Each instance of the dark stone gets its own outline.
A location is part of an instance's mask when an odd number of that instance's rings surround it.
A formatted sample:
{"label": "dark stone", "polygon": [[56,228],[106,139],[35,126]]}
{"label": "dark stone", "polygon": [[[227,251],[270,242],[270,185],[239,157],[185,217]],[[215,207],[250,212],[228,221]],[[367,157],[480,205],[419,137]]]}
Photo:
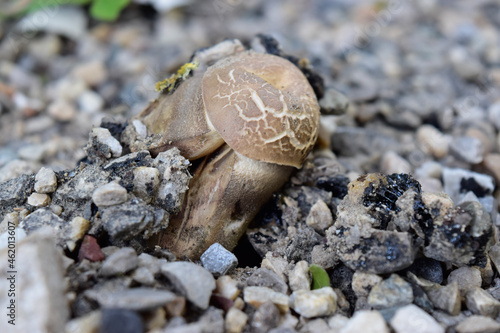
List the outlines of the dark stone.
{"label": "dark stone", "polygon": [[30,175],[23,175],[14,179],[9,180],[0,184],[0,222],[6,214],[12,212],[15,207],[21,206],[25,203],[27,199],[34,191],[35,175],[34,174]]}
{"label": "dark stone", "polygon": [[144,332],[144,325],[142,319],[136,312],[128,310],[122,309],[108,309],[104,308],[102,312],[102,318],[100,330],[101,333],[140,333]]}
{"label": "dark stone", "polygon": [[440,262],[434,259],[430,258],[419,258],[414,261],[414,263],[407,269],[413,273],[417,276],[424,279],[440,284],[443,282],[443,270],[442,266]]}

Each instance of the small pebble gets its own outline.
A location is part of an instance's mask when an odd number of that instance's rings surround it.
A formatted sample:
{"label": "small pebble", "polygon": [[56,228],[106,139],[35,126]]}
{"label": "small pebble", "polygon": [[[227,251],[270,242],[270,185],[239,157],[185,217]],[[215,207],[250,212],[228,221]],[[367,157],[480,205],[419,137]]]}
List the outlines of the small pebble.
{"label": "small pebble", "polygon": [[382,282],[383,278],[375,274],[367,273],[357,271],[353,273],[352,282],[352,289],[357,297],[367,297],[374,286]]}
{"label": "small pebble", "polygon": [[78,105],[81,111],[88,113],[95,113],[102,110],[104,105],[104,101],[101,96],[97,93],[91,90],[86,90],[82,92],[78,99]]}
{"label": "small pebble", "polygon": [[302,260],[296,263],[293,269],[288,272],[290,290],[294,291],[301,290],[310,290],[311,283],[311,279],[309,275],[309,265],[307,261]]}
{"label": "small pebble", "polygon": [[479,139],[471,137],[459,137],[453,139],[450,144],[449,148],[452,155],[465,162],[473,164],[477,164],[482,162],[485,149],[482,143]]}
{"label": "small pebble", "polygon": [[134,288],[117,291],[103,291],[98,293],[97,300],[102,308],[115,308],[126,309],[136,311],[150,311],[164,306],[170,302],[174,301],[177,297],[173,292],[167,290],[163,290],[141,287],[139,288]]}
{"label": "small pebble", "polygon": [[500,332],[500,323],[491,318],[483,316],[473,315],[460,322],[454,329],[459,333],[495,333]]}
{"label": "small pebble", "polygon": [[225,324],[225,328],[228,333],[241,333],[246,324],[248,320],[248,315],[244,312],[234,307],[233,307],[227,312],[226,317]]}
{"label": "small pebble", "polygon": [[151,271],[149,270],[145,267],[138,267],[134,272],[132,275],[133,280],[143,285],[150,286],[148,285],[153,285],[155,282],[155,278]]}
{"label": "small pebble", "polygon": [[351,318],[339,332],[342,333],[356,333],[360,332],[367,333],[389,333],[389,329],[387,326],[385,321],[380,312],[376,311],[361,310],[354,313],[353,317]]}
{"label": "small pebble", "polygon": [[75,67],[72,72],[72,75],[86,83],[86,85],[91,86],[95,86],[100,84],[106,81],[108,76],[107,70],[103,62],[98,60],[95,60],[84,63],[81,63],[76,66]]}
{"label": "small pebble", "polygon": [[104,261],[100,271],[100,274],[105,277],[115,276],[117,275],[124,274],[136,268],[138,264],[138,260],[136,251],[129,247],[125,247],[119,249],[108,257]]}
{"label": "small pebble", "polygon": [[231,252],[225,249],[222,245],[218,243],[214,243],[203,253],[200,259],[204,267],[213,274],[217,277],[228,273],[238,265],[238,261],[235,255]]}
{"label": "small pebble", "polygon": [[444,134],[434,127],[430,125],[423,125],[418,128],[416,135],[419,142],[422,146],[426,149],[436,158],[441,158],[445,157],[448,153],[448,148],[451,138]]}
{"label": "small pebble", "polygon": [[266,287],[254,286],[248,286],[244,288],[244,301],[250,304],[256,308],[260,307],[263,304],[268,301],[270,301],[277,306],[279,310],[283,313],[287,312],[289,309],[289,299],[287,295],[282,293],[277,292],[271,289]]}
{"label": "small pebble", "polygon": [[101,311],[96,310],[89,313],[80,317],[72,319],[66,324],[65,331],[67,333],[94,333],[99,332],[100,324],[102,319],[102,315]]}
{"label": "small pebble", "polygon": [[51,193],[55,191],[57,187],[57,179],[55,174],[53,170],[48,168],[42,167],[36,175],[35,179],[35,183],[34,187],[36,192],[41,193]]}
{"label": "small pebble", "polygon": [[104,333],[140,333],[144,332],[144,325],[142,319],[140,315],[134,311],[129,310],[125,309],[114,309],[104,308],[102,311],[102,316],[100,330],[99,332]]}
{"label": "small pebble", "polygon": [[48,114],[53,118],[59,121],[64,122],[69,121],[74,119],[77,113],[77,111],[73,105],[73,104],[69,102],[64,99],[58,99],[51,103],[48,107]]}
{"label": "small pebble", "polygon": [[174,286],[178,290],[193,304],[202,309],[207,309],[209,304],[210,297],[216,285],[212,274],[207,270],[200,266],[190,262],[185,262],[179,261],[166,263],[161,266],[161,272]]}
{"label": "small pebble", "polygon": [[306,219],[306,224],[321,234],[324,234],[325,230],[330,227],[333,223],[333,219],[331,211],[323,200],[318,200],[311,208],[309,213]]}
{"label": "small pebble", "polygon": [[427,296],[433,304],[435,308],[443,310],[452,315],[455,316],[459,314],[461,309],[461,298],[460,293],[457,282],[453,282],[446,286],[442,286],[431,290],[427,292]]}
{"label": "small pebble", "polygon": [[45,158],[47,151],[44,145],[42,144],[34,144],[32,145],[28,145],[21,148],[18,153],[19,157],[23,159],[24,160],[36,162],[40,162]]}
{"label": "small pebble", "polygon": [[219,277],[216,281],[216,286],[215,293],[232,300],[234,301],[239,295],[240,294],[240,290],[238,288],[238,283],[234,279],[227,275],[226,275]]}
{"label": "small pebble", "polygon": [[336,309],[337,296],[331,287],[324,287],[319,289],[309,291],[303,290],[294,291],[290,297],[290,306],[298,313],[306,318],[311,318],[321,316],[326,316],[333,315]]}
{"label": "small pebble", "polygon": [[81,261],[84,259],[91,261],[100,261],[104,260],[104,255],[97,241],[93,236],[89,235],[85,235],[79,250],[78,256],[78,260]]}
{"label": "small pebble", "polygon": [[270,270],[266,268],[261,267],[254,272],[246,281],[247,286],[258,286],[267,287],[277,292],[281,293],[286,294],[288,290],[288,286],[277,274]]}
{"label": "small pebble", "polygon": [[476,287],[468,290],[465,296],[466,303],[467,307],[472,313],[493,318],[496,318],[499,313],[500,309],[500,302],[494,298],[486,291],[480,287]]}
{"label": "small pebble", "polygon": [[254,314],[250,324],[253,333],[267,333],[278,325],[280,318],[280,313],[278,309],[271,301],[267,301],[258,308]]}
{"label": "small pebble", "polygon": [[128,199],[127,190],[115,182],[111,182],[98,188],[93,192],[92,197],[93,202],[99,207],[104,207],[116,205],[120,204],[124,202]]}
{"label": "small pebble", "polygon": [[413,302],[413,291],[410,285],[397,274],[392,274],[388,279],[384,280],[372,288],[368,296],[368,304],[373,307],[379,309],[394,307],[395,306],[409,304]]}
{"label": "small pebble", "polygon": [[437,323],[435,319],[424,311],[415,305],[409,304],[397,310],[395,314],[390,321],[390,326],[394,329],[395,333],[444,333],[445,329]]}
{"label": "small pebble", "polygon": [[134,177],[133,182],[133,193],[143,200],[146,203],[150,203],[157,190],[160,183],[160,173],[157,168],[147,167],[138,167],[133,170]]}
{"label": "small pebble", "polygon": [[466,266],[455,269],[449,275],[447,279],[448,284],[455,282],[458,284],[458,287],[462,296],[469,290],[477,287],[481,287],[482,283],[481,274],[479,270],[473,267]]}
{"label": "small pebble", "polygon": [[50,204],[51,200],[50,196],[46,194],[34,193],[33,193],[27,198],[27,203],[32,206],[37,208],[47,206]]}
{"label": "small pebble", "polygon": [[345,95],[338,91],[334,89],[328,88],[325,92],[323,97],[319,101],[320,106],[322,114],[335,115],[340,115],[345,113],[349,105],[349,99]]}
{"label": "small pebble", "polygon": [[496,153],[492,153],[485,156],[484,161],[483,159],[483,164],[487,172],[493,176],[494,177],[497,184],[500,184],[500,154]]}
{"label": "small pebble", "polygon": [[409,162],[405,159],[393,151],[386,151],[382,156],[380,164],[380,168],[381,172],[386,174],[401,173],[412,173],[412,168]]}
{"label": "small pebble", "polygon": [[101,145],[105,146],[105,148],[99,146],[100,152],[104,154],[106,158],[116,157],[120,157],[122,153],[122,147],[119,141],[114,138],[111,134],[108,129],[99,127],[93,128],[90,134],[90,139],[97,141]]}

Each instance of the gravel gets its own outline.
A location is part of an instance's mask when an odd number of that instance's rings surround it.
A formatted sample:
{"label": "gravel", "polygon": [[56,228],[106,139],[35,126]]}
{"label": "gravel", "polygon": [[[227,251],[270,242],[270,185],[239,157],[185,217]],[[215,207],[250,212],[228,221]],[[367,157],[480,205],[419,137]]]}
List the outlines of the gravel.
{"label": "gravel", "polygon": [[[58,7],[0,23],[0,160],[0,251],[6,251],[12,226],[16,237],[18,306],[16,329],[20,331],[117,332],[372,332],[498,332],[500,248],[497,239],[500,172],[500,70],[499,5],[493,1],[445,4],[441,1],[387,3],[314,0],[310,2],[252,1],[178,2],[154,0],[149,8],[136,1],[124,10],[117,22],[102,23],[90,18],[86,7]],[[158,234],[178,220],[199,161],[187,161],[176,148],[152,156],[148,151],[131,152],[127,130],[143,141],[148,135],[145,125],[135,118],[157,95],[153,84],[175,72],[197,50],[229,38],[237,38],[257,51],[280,55],[312,67],[305,70],[319,100],[323,128],[317,148],[257,215],[233,254],[215,243],[198,261],[188,262],[157,246]],[[322,266],[330,277],[330,287],[311,290],[310,264]],[[0,323],[0,331],[11,331],[5,318]],[[2,274],[0,289],[6,291],[7,281]],[[42,22],[40,14],[52,15]]]}

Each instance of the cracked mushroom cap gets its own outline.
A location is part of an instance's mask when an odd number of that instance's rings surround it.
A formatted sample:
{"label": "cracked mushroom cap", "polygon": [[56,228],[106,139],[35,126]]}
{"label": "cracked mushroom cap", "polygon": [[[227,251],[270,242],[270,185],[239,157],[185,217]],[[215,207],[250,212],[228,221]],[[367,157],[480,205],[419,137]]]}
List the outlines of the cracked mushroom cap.
{"label": "cracked mushroom cap", "polygon": [[304,74],[293,64],[285,59],[274,55],[255,53],[250,51],[226,58],[209,67],[203,77],[202,86],[203,99],[208,119],[227,144],[238,153],[255,160],[300,168],[306,157],[315,144],[319,129],[319,106],[313,90]]}

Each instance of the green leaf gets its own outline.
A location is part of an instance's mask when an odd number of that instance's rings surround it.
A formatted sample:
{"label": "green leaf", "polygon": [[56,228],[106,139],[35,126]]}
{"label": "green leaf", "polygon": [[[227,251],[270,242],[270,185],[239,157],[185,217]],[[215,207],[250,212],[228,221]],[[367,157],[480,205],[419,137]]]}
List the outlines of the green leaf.
{"label": "green leaf", "polygon": [[111,21],[116,20],[120,13],[123,8],[129,4],[130,0],[94,0],[91,6],[90,10],[90,14],[95,18],[99,20],[107,21]]}
{"label": "green leaf", "polygon": [[330,286],[330,279],[327,272],[321,267],[313,264],[309,266],[309,271],[312,275],[312,288],[313,290],[318,289],[325,287]]}

